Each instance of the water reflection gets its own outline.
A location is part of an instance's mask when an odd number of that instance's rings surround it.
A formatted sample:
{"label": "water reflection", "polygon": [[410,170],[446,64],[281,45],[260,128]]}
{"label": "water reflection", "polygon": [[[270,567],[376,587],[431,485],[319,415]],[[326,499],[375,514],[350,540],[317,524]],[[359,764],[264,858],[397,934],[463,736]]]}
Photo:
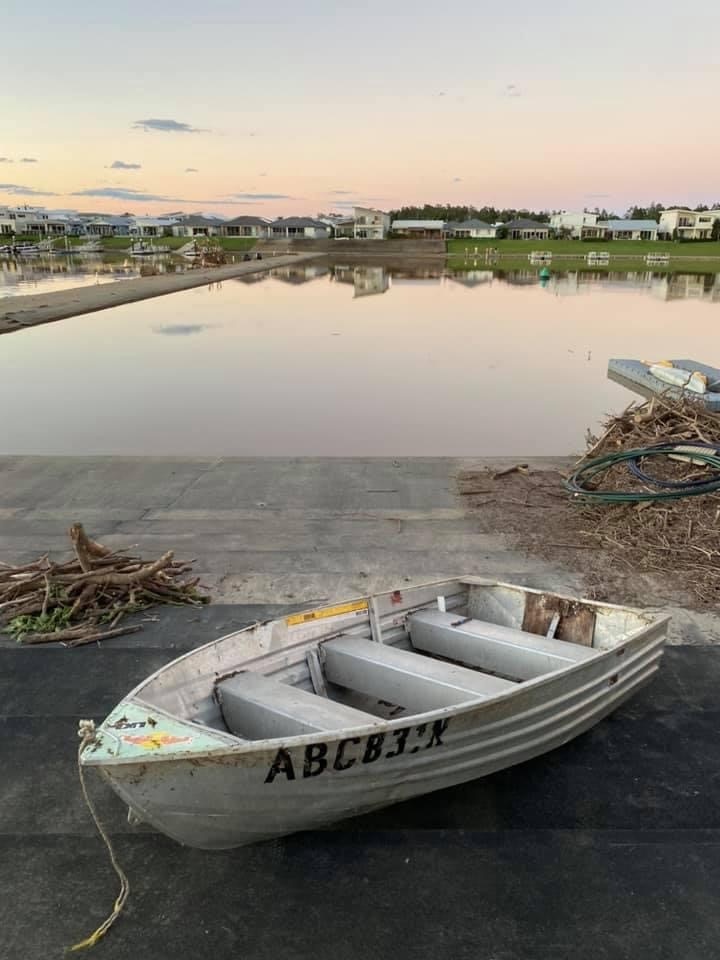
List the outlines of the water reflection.
{"label": "water reflection", "polygon": [[[344,263],[310,261],[258,275],[262,279],[202,287],[21,331],[3,339],[0,355],[0,408],[18,411],[0,429],[0,453],[255,456],[517,456],[565,454],[582,448],[586,428],[595,429],[605,412],[624,407],[629,399],[625,389],[606,379],[608,357],[691,356],[718,366],[715,311],[697,305],[717,302],[717,277],[685,273],[553,271],[542,289],[538,269],[490,271],[483,264],[459,271],[438,263]],[[83,383],[71,383],[66,374],[82,357]],[[127,370],[132,370],[133,390],[127,391]]]}

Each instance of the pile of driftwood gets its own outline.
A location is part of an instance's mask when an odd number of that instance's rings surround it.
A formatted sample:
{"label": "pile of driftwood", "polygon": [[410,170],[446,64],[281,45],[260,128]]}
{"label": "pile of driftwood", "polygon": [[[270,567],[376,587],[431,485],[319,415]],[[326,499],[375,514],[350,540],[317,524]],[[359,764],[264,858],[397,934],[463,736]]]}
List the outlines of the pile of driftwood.
{"label": "pile of driftwood", "polygon": [[142,630],[142,624],[119,624],[127,615],[157,604],[204,604],[210,600],[199,584],[199,578],[189,580],[185,575],[191,571],[191,564],[175,561],[172,552],[168,552],[152,563],[112,550],[88,537],[80,523],[69,529],[74,555],[69,561],[56,563],[44,556],[31,563],[18,566],[0,563],[0,626],[24,644],[59,642],[72,647]]}
{"label": "pile of driftwood", "polygon": [[[607,548],[621,562],[639,569],[682,580],[696,597],[705,602],[717,602],[720,598],[720,493],[715,493],[669,501],[618,504],[596,503],[572,504],[579,517],[580,531],[585,538]],[[658,397],[650,401],[629,407],[619,415],[608,418],[599,437],[588,436],[588,449],[583,460],[622,450],[647,447],[661,443],[702,443],[711,446],[720,445],[720,417],[693,399]],[[664,480],[685,481],[707,475],[708,467],[684,461],[658,458],[647,463],[653,474]],[[648,489],[622,465],[616,465],[603,476],[599,487],[609,489]]]}

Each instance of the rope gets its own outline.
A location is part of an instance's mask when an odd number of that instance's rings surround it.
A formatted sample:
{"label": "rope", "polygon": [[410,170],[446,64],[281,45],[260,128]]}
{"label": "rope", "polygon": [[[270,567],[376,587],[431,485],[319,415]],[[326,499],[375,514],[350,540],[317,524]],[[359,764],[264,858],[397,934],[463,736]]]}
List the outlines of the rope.
{"label": "rope", "polygon": [[130,891],[130,886],[127,877],[118,863],[109,837],[102,825],[87,790],[81,758],[82,752],[86,746],[95,741],[96,737],[95,723],[91,720],[79,720],[78,736],[81,740],[78,750],[78,771],[82,793],[97,829],[108,851],[113,868],[120,881],[120,890],[111,912],[99,927],[85,939],[66,949],[68,953],[93,947],[108,931],[119,916],[123,909]]}

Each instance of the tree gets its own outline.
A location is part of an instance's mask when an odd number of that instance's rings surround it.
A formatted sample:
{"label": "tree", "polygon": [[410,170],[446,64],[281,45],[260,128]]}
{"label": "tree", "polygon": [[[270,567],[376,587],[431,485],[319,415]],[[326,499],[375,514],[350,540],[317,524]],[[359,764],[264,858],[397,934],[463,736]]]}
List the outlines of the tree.
{"label": "tree", "polygon": [[499,226],[496,232],[496,239],[506,239],[508,235],[508,229],[504,226]]}
{"label": "tree", "polygon": [[720,241],[720,217],[714,219],[711,231],[711,240],[716,241]]}

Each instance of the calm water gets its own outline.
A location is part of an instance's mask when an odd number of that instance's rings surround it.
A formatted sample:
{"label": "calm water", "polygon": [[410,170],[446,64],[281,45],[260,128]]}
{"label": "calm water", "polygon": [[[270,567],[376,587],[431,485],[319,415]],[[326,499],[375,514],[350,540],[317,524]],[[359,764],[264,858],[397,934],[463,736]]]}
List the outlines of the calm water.
{"label": "calm water", "polygon": [[0,299],[12,296],[36,293],[42,293],[103,283],[139,276],[146,273],[175,269],[175,265],[167,258],[150,258],[152,262],[118,256],[87,255],[82,257],[57,256],[37,256],[15,259],[0,257]]}
{"label": "calm water", "polygon": [[647,359],[686,355],[719,366],[720,276],[662,276],[645,273],[602,275],[591,272],[557,274],[542,286],[535,271],[489,272],[482,267],[450,277],[433,268],[389,272],[381,267],[333,267],[315,264],[180,293],[14,333],[0,338],[0,403],[5,412],[0,429],[0,452],[41,454],[266,455],[561,455],[582,448],[586,428],[595,426],[604,413],[624,407],[634,395],[605,378],[608,357],[623,356]]}

